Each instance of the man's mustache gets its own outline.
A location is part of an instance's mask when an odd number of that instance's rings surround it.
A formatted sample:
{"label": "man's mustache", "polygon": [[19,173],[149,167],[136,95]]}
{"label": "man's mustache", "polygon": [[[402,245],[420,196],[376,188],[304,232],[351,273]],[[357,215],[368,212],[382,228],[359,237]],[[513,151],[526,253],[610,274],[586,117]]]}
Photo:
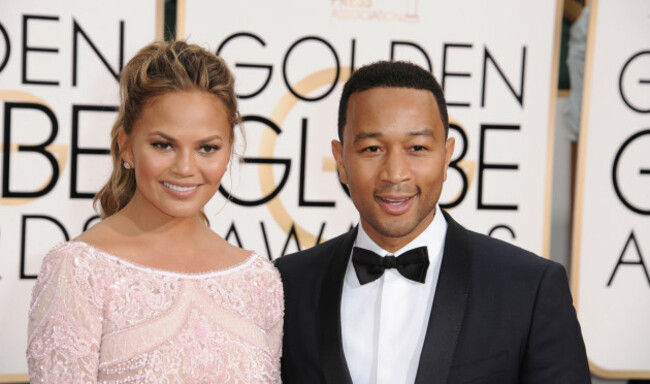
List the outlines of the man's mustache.
{"label": "man's mustache", "polygon": [[411,196],[420,194],[420,188],[416,186],[411,186],[403,184],[391,184],[380,187],[373,192],[375,196],[396,195],[406,195]]}

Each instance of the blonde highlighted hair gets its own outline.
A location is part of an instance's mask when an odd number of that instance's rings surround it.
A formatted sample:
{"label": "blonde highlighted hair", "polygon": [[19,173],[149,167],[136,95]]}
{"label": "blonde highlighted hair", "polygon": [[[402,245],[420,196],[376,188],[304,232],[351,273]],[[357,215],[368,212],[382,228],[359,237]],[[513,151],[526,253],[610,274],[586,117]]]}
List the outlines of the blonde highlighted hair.
{"label": "blonde highlighted hair", "polygon": [[[234,77],[222,59],[195,44],[189,44],[183,41],[172,42],[156,42],[142,48],[125,66],[120,76],[120,95],[121,101],[116,121],[111,130],[111,152],[113,168],[110,178],[94,199],[94,204],[101,217],[105,218],[114,214],[126,206],[135,193],[136,185],[134,171],[123,168],[118,138],[119,132],[124,131],[127,135],[131,134],[134,125],[146,104],[155,98],[172,92],[198,90],[205,91],[217,96],[225,106],[232,130],[240,121],[234,89]],[[202,210],[201,216],[207,226],[210,223]],[[234,131],[231,137],[231,146],[234,139]]]}

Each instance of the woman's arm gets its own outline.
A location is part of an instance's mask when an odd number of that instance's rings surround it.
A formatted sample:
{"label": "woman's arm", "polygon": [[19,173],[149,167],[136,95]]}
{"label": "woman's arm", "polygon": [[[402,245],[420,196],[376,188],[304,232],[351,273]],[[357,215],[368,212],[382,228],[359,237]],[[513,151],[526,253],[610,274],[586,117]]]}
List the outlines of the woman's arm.
{"label": "woman's arm", "polygon": [[99,352],[102,328],[102,288],[98,283],[95,272],[80,248],[69,243],[56,247],[44,258],[41,270],[33,291],[29,317],[27,357],[30,380],[37,383],[96,383],[98,374]]}

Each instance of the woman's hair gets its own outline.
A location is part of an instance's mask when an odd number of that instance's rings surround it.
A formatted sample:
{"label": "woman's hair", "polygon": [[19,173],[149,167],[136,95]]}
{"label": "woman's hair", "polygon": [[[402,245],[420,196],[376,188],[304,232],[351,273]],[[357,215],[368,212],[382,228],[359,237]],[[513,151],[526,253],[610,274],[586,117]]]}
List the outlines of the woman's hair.
{"label": "woman's hair", "polygon": [[[113,167],[109,180],[93,199],[95,207],[99,206],[99,213],[102,218],[109,217],[126,206],[134,194],[136,187],[134,171],[123,168],[118,138],[118,134],[122,129],[128,136],[132,132],[134,124],[140,116],[144,107],[155,98],[173,92],[199,90],[208,92],[218,97],[224,105],[228,115],[228,120],[232,130],[239,122],[240,118],[237,107],[237,101],[234,89],[234,78],[222,59],[195,44],[189,44],[183,41],[156,42],[142,48],[127,64],[120,75],[120,95],[121,101],[116,121],[111,130],[111,152]],[[201,215],[204,222],[209,225],[206,215],[202,210]],[[231,137],[231,146],[234,139],[234,131]]]}

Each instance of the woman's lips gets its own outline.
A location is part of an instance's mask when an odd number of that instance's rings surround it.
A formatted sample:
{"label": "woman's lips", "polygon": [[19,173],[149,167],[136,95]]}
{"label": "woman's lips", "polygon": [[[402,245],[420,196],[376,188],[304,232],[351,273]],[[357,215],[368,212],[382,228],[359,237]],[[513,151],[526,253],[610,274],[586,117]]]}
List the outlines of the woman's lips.
{"label": "woman's lips", "polygon": [[168,182],[166,181],[160,182],[168,192],[174,196],[181,198],[187,198],[193,196],[198,190],[201,184],[181,185],[177,184]]}

